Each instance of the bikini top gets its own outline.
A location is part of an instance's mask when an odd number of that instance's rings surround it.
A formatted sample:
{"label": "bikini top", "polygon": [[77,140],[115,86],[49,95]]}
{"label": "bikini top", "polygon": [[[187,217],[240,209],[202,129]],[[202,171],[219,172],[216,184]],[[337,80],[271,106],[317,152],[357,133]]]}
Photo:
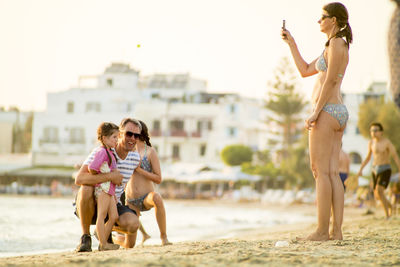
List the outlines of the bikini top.
{"label": "bikini top", "polygon": [[[321,55],[320,55],[315,63],[315,67],[317,71],[322,72],[326,72],[327,70],[327,66],[326,61],[324,57],[325,48],[324,50]],[[344,75],[342,74],[338,74],[339,79],[340,78],[343,78]]]}
{"label": "bikini top", "polygon": [[317,71],[322,72],[326,72],[327,70],[327,66],[326,61],[324,57],[324,51],[326,50],[324,50],[315,63],[315,67]]}
{"label": "bikini top", "polygon": [[141,166],[140,167],[144,170],[151,173],[152,171],[152,167],[150,162],[148,158],[147,157],[147,146],[145,143],[145,148],[144,155],[141,162]]}

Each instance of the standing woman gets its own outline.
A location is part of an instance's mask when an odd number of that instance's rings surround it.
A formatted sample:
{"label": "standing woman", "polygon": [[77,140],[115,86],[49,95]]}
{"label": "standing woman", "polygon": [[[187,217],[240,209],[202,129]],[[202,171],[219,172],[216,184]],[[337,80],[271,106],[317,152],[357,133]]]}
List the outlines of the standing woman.
{"label": "standing woman", "polygon": [[[349,59],[349,46],[352,41],[352,32],[348,20],[348,11],[342,3],[334,2],[323,6],[322,15],[318,22],[321,32],[325,33],[328,39],[321,55],[309,64],[301,56],[294,39],[286,29],[282,29],[282,39],[288,44],[295,63],[302,77],[319,74],[312,94],[313,113],[305,121],[305,126],[309,131],[309,146],[311,167],[316,184],[318,224],[316,231],[308,236],[307,240],[321,241],[330,239],[339,240],[343,239],[341,227],[343,219],[344,199],[344,190],[339,175],[339,156],[343,133],[349,116],[340,93],[341,85]],[[333,220],[331,232],[329,232],[329,223],[331,209],[333,213]]]}

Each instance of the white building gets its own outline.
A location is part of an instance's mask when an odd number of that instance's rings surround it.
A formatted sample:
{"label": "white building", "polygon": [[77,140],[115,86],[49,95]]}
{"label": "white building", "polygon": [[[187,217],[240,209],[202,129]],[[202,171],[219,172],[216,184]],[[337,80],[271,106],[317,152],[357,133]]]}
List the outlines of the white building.
{"label": "white building", "polygon": [[0,111],[0,154],[20,153],[25,152],[25,153],[28,151],[20,151],[24,148],[21,147],[22,142],[27,141],[22,139],[24,138],[23,133],[25,130],[26,124],[32,114],[33,113],[27,112],[21,112],[17,109],[13,109],[6,111],[2,109]]}
{"label": "white building", "polygon": [[[343,94],[344,102],[349,112],[350,117],[343,137],[343,150],[350,155],[352,163],[351,166],[351,171],[357,173],[360,167],[361,162],[366,158],[369,139],[362,136],[357,126],[358,120],[358,116],[359,108],[360,104],[364,103],[369,99],[382,99],[386,100],[391,99],[387,89],[387,82],[373,82],[370,86],[366,91],[362,93],[352,94]],[[363,172],[365,174],[370,171],[371,164],[366,166]]]}
{"label": "white building", "polygon": [[97,76],[98,86],[94,88],[72,88],[66,91],[48,94],[47,108],[45,112],[35,114],[33,126],[32,159],[34,165],[73,165],[81,162],[96,144],[96,128],[102,121],[110,121],[117,124],[125,117],[131,117],[143,120],[147,125],[151,134],[151,142],[158,151],[160,158],[162,162],[182,161],[189,162],[221,162],[219,153],[226,145],[239,143],[247,145],[256,150],[265,148],[267,141],[267,128],[262,122],[263,102],[241,97],[235,94],[212,94],[206,93],[206,81],[195,79],[188,74],[157,74],[143,77],[139,77],[139,73],[125,64],[116,63],[106,69],[104,74]]}

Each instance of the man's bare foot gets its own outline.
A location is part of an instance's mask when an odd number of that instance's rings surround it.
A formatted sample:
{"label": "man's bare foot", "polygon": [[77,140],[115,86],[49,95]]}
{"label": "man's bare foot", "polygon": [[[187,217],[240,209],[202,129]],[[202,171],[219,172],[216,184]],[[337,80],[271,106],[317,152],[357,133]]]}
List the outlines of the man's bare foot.
{"label": "man's bare foot", "polygon": [[166,237],[164,238],[162,238],[162,246],[172,245],[173,244],[169,241],[168,240]]}
{"label": "man's bare foot", "polygon": [[150,237],[151,239],[151,236],[147,234],[143,234],[143,238],[141,244],[143,246],[145,241],[149,239]]}

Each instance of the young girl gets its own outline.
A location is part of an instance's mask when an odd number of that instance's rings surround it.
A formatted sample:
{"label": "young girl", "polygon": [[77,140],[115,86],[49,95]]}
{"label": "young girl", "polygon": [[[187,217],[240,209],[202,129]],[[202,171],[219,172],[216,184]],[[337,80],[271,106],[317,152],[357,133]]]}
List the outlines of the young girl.
{"label": "young girl", "polygon": [[[118,218],[115,195],[115,185],[109,181],[95,185],[94,193],[97,204],[97,212],[96,231],[100,242],[99,247],[99,251],[106,250],[114,250],[119,249],[119,245],[108,243],[107,239],[111,232],[113,226]],[[106,123],[101,123],[97,130],[97,137],[102,145],[98,150],[89,166],[89,171],[94,174],[101,173],[107,173],[116,170],[116,161],[111,149],[116,147],[119,133],[118,126],[112,123]],[[107,215],[108,213],[108,219],[107,223],[103,223]]]}

